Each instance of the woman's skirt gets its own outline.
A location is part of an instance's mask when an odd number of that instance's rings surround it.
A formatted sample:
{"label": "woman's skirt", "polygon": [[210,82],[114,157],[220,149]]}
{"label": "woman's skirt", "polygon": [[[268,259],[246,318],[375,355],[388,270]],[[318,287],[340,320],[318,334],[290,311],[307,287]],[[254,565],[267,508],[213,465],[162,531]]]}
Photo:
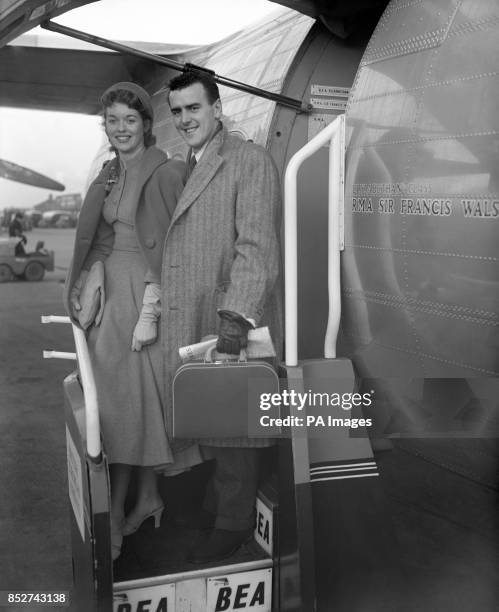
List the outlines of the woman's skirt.
{"label": "woman's skirt", "polygon": [[115,243],[115,248],[105,262],[105,281],[106,301],[101,326],[91,328],[88,339],[88,343],[97,387],[103,442],[109,462],[145,466],[158,466],[173,462],[173,457],[168,440],[163,413],[163,375],[160,327],[158,323],[158,338],[154,343],[137,352],[131,350],[133,332],[141,310],[145,284],[146,265],[141,253],[137,248],[123,249],[117,248]]}

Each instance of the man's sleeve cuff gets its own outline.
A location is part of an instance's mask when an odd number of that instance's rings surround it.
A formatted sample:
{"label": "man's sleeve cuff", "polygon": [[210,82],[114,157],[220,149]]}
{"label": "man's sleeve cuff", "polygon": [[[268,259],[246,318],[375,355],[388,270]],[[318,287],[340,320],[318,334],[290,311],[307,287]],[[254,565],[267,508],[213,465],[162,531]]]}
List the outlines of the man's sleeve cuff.
{"label": "man's sleeve cuff", "polygon": [[[248,317],[244,314],[237,312],[237,314],[246,320],[252,327],[254,330],[256,327],[256,321],[252,318]],[[221,311],[222,310],[228,310],[224,308],[220,308],[222,309],[217,309],[217,313]]]}

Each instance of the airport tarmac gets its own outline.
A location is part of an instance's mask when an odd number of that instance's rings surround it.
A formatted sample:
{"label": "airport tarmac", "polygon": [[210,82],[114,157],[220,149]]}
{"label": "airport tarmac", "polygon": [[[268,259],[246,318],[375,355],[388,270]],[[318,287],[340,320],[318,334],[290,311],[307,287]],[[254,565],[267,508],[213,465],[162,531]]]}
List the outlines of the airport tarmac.
{"label": "airport tarmac", "polygon": [[[66,464],[65,428],[63,406],[62,379],[75,368],[72,361],[46,360],[42,358],[42,349],[74,350],[70,326],[61,325],[41,325],[41,314],[64,314],[62,303],[62,284],[70,259],[75,229],[36,229],[27,233],[29,251],[39,239],[45,241],[45,247],[55,251],[55,271],[47,273],[43,281],[30,283],[18,280],[0,285],[0,425],[0,486],[2,501],[0,508],[0,590],[35,590],[70,591],[72,582]],[[23,610],[41,610],[25,606]]]}

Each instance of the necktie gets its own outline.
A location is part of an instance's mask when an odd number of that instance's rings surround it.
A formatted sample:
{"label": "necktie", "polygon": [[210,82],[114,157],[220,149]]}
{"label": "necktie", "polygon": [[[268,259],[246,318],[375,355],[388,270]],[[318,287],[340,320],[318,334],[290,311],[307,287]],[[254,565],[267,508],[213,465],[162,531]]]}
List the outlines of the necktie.
{"label": "necktie", "polygon": [[189,160],[188,169],[188,178],[191,175],[197,162],[196,157],[193,155],[192,155]]}

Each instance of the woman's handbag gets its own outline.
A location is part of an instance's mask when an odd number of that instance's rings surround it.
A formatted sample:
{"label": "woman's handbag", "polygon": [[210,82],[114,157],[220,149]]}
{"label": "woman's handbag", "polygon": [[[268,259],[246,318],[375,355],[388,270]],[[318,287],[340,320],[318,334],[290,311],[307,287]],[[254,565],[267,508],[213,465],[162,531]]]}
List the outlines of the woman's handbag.
{"label": "woman's handbag", "polygon": [[247,361],[245,351],[242,350],[237,360],[212,361],[213,347],[206,352],[205,360],[187,363],[178,368],[173,379],[173,438],[203,438],[274,437],[279,431],[276,427],[270,428],[260,425],[260,418],[268,413],[262,410],[262,396],[268,402],[268,396],[263,394],[279,393],[279,380],[275,369],[265,361]]}
{"label": "woman's handbag", "polygon": [[104,264],[100,261],[96,261],[91,267],[80,293],[80,300],[81,309],[78,314],[78,319],[81,326],[84,330],[88,329],[94,322],[98,326],[102,319],[105,302],[105,294],[104,290],[105,282],[105,277]]}

